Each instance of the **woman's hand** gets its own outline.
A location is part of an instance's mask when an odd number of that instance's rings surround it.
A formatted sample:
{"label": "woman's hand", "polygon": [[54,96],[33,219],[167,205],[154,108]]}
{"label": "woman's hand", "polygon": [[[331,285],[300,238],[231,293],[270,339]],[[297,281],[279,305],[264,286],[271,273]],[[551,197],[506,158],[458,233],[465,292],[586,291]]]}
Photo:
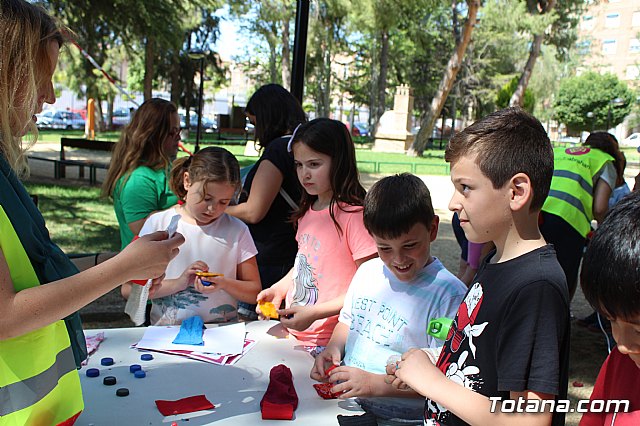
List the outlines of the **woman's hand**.
{"label": "woman's hand", "polygon": [[128,276],[124,281],[154,279],[163,275],[169,262],[179,253],[179,246],[184,243],[184,238],[180,233],[176,233],[173,237],[169,238],[167,231],[159,231],[144,236],[137,239],[125,247],[121,253],[105,262],[103,264],[119,262],[117,269],[126,272]]}

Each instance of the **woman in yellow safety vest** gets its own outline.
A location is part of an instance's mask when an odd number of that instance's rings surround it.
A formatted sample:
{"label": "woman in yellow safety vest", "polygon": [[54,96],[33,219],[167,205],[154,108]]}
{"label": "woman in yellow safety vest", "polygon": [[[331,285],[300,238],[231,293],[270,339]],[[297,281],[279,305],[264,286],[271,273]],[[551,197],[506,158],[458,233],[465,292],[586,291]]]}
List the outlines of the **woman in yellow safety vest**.
{"label": "woman in yellow safety vest", "polygon": [[178,247],[184,240],[180,234],[168,240],[166,232],[159,232],[143,238],[130,245],[118,255],[101,264],[80,273],[50,238],[43,219],[18,178],[26,173],[26,162],[22,146],[22,136],[31,134],[33,143],[37,137],[34,115],[42,110],[43,104],[55,102],[52,77],[64,39],[54,20],[42,9],[23,0],[0,0],[0,129],[0,425],[40,425],[73,424],[83,407],[79,378],[76,369],[86,356],[86,348],[77,310],[121,284],[134,279],[161,278],[168,262],[177,254]]}
{"label": "woman in yellow safety vest", "polygon": [[618,174],[617,170],[621,165],[622,156],[616,139],[607,132],[596,132],[589,135],[583,146],[554,148],[554,173],[549,194],[542,208],[540,229],[546,241],[554,245],[558,259],[565,273],[572,298],[577,286],[577,277],[580,263],[592,220],[602,221],[607,212],[609,199],[616,182]]}

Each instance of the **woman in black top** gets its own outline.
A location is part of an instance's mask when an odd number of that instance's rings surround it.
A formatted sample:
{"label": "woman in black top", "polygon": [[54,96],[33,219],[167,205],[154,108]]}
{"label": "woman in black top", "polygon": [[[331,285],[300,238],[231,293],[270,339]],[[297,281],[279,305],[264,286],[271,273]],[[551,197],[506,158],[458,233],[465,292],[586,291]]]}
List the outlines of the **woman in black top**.
{"label": "woman in black top", "polygon": [[[242,220],[247,223],[258,250],[257,260],[263,288],[268,288],[280,279],[292,268],[297,248],[293,224],[289,220],[294,208],[286,199],[287,195],[294,203],[298,203],[300,198],[300,188],[293,162],[293,157],[287,148],[290,137],[300,123],[306,122],[306,117],[298,100],[279,84],[269,84],[261,87],[252,95],[245,109],[245,114],[255,127],[256,139],[262,151],[259,159],[247,174],[239,204],[227,208],[226,212]],[[238,313],[250,319],[256,319],[255,306],[240,304]]]}

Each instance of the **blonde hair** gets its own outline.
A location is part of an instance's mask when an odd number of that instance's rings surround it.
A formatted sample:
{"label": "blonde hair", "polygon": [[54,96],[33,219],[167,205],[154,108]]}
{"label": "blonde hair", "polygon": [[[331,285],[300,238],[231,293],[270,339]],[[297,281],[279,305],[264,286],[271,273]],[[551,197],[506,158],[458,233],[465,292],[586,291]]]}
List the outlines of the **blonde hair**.
{"label": "blonde hair", "polygon": [[21,141],[24,128],[16,128],[27,122],[27,130],[32,136],[29,146],[36,142],[38,134],[37,129],[31,118],[37,107],[38,88],[48,83],[52,64],[48,52],[49,42],[56,41],[61,48],[64,41],[60,25],[40,7],[33,5],[22,0],[0,0],[0,63],[0,152],[14,171],[24,177],[28,172]]}
{"label": "blonde hair", "polygon": [[[173,162],[170,181],[170,188],[179,199],[184,199],[188,191],[184,188],[184,173],[187,172],[192,183],[202,181],[204,189],[208,183],[227,183],[235,187],[237,194],[241,187],[241,181],[239,165],[238,161],[234,155],[226,149],[219,147],[206,147],[196,153],[192,156],[180,158]],[[207,193],[202,193],[203,199]]]}
{"label": "blonde hair", "polygon": [[119,140],[114,149],[107,175],[102,187],[102,196],[113,196],[118,180],[125,175],[124,185],[129,175],[138,167],[145,166],[154,170],[165,169],[169,167],[171,160],[165,151],[163,145],[171,130],[171,115],[178,112],[176,106],[167,100],[157,98],[153,98],[144,102],[134,114],[132,120],[124,129]]}

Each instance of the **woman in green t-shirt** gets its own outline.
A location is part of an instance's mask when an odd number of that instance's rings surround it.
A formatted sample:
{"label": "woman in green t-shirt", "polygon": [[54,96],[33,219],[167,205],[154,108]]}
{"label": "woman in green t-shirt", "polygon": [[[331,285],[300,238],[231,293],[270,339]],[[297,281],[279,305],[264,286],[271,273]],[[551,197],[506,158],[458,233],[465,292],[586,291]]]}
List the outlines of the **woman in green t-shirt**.
{"label": "woman in green t-shirt", "polygon": [[169,190],[168,177],[171,162],[175,158],[180,140],[180,121],[176,106],[167,100],[154,98],[144,102],[135,113],[130,123],[123,131],[119,141],[114,150],[107,176],[103,185],[103,195],[112,197],[116,215],[120,228],[121,248],[126,247],[138,233],[147,217],[153,212],[166,209],[176,204],[178,198]]}

